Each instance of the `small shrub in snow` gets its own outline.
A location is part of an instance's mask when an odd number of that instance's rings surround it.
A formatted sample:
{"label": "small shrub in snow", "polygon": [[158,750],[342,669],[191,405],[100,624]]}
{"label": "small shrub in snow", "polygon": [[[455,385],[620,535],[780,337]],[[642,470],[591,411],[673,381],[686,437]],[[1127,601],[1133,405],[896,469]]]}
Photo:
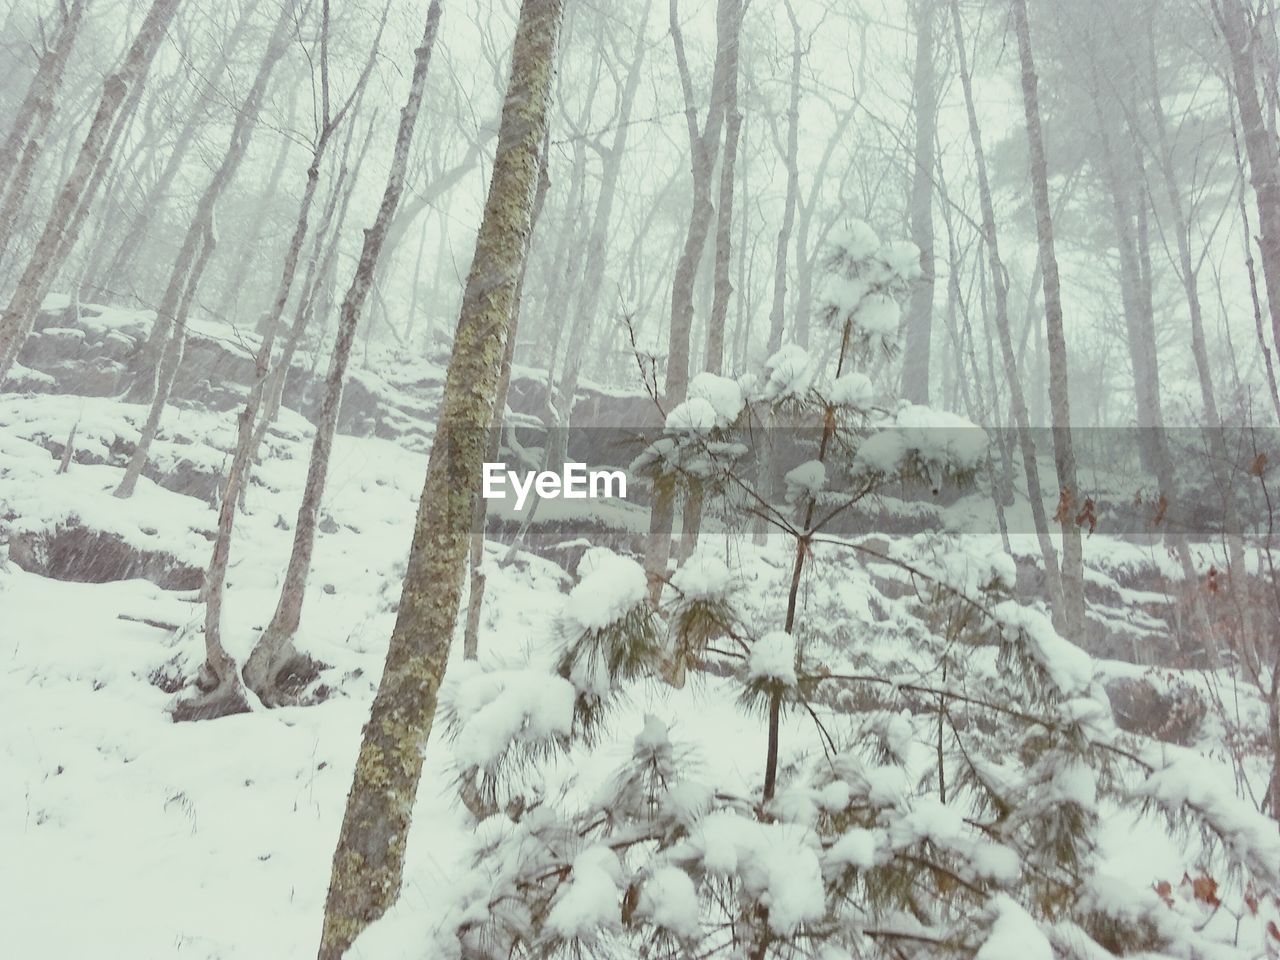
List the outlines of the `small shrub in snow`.
{"label": "small shrub in snow", "polygon": [[[850,566],[837,567],[825,584],[819,556],[825,522],[893,482],[965,478],[988,456],[983,433],[959,418],[910,405],[871,412],[869,379],[849,368],[888,347],[896,336],[897,302],[918,272],[918,251],[909,244],[882,244],[864,224],[839,235],[824,314],[840,341],[833,373],[796,346],[777,351],[756,388],[706,377],[669,419],[666,435],[639,458],[657,482],[696,485],[712,498],[744,493],[730,429],[753,414],[783,407],[822,426],[814,459],[787,473],[788,503],[771,502],[772,491],[750,488],[738,503],[789,537],[794,551],[781,585],[785,604],[706,552],[695,554],[651,607],[639,565],[609,554],[596,555],[566,603],[555,669],[486,674],[468,667],[450,702],[464,789],[484,785],[480,845],[438,949],[468,958],[684,957],[780,960],[1102,957],[1142,950],[1153,956],[1247,956],[1230,924],[1190,921],[1152,887],[1117,884],[1099,854],[1099,823],[1104,810],[1157,808],[1181,826],[1199,825],[1210,857],[1261,889],[1280,890],[1280,844],[1273,823],[1246,805],[1194,753],[1177,754],[1117,731],[1091,657],[1056,632],[1045,612],[1015,602],[1016,571],[1010,558],[970,540],[918,538],[876,559],[911,589],[871,601],[848,582]],[[744,793],[710,782],[704,761],[650,714],[639,731],[611,730],[611,705],[649,696],[658,677],[675,683],[700,666],[719,674],[738,694],[742,731],[762,743],[757,781]],[[595,795],[548,799],[537,771],[542,760],[594,742],[607,730],[631,748]],[[784,757],[782,715],[813,724],[813,749]],[[822,623],[804,621],[800,583],[825,585]],[[814,655],[823,628],[848,631],[838,659]]]}

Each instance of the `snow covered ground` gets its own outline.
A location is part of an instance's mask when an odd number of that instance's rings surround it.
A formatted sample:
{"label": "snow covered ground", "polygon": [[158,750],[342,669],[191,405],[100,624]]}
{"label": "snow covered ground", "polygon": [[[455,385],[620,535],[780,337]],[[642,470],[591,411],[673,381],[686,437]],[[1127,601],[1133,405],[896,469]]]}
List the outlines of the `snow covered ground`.
{"label": "snow covered ground", "polygon": [[[6,903],[6,953],[23,957],[97,956],[234,958],[314,957],[332,853],[358,743],[389,635],[426,457],[382,440],[338,437],[315,557],[299,645],[332,666],[323,679],[337,690],[316,706],[266,710],[206,723],[173,724],[166,711],[173,699],[152,678],[198,666],[202,651],[195,591],[165,590],[143,579],[96,583],[56,580],[26,572],[11,561],[0,568],[0,851],[0,902]],[[11,534],[76,524],[107,531],[142,549],[166,549],[183,563],[203,568],[216,515],[211,503],[143,481],[131,501],[111,496],[123,470],[120,465],[73,463],[64,475],[47,445],[64,443],[74,423],[77,457],[109,460],[112,443],[133,438],[146,409],[101,398],[0,397],[0,509]],[[256,476],[233,546],[224,628],[227,649],[243,660],[272,611],[291,540],[291,525],[305,475],[309,427],[287,412],[270,459]],[[432,909],[465,861],[469,829],[456,799],[451,746],[438,736],[430,749],[411,843],[404,902],[424,930],[439,916]],[[480,642],[486,662],[520,661],[562,610],[566,575],[547,561],[526,557],[492,575]],[[215,473],[233,436],[230,416],[171,409],[153,459],[167,473],[184,461]],[[654,687],[633,718],[656,710],[681,734],[704,740],[737,723],[737,713],[714,681],[677,691]],[[752,782],[760,744],[732,737],[741,751],[713,751],[727,781]],[[634,734],[623,718],[620,743],[598,755],[607,769]],[[422,955],[375,945],[361,955],[384,957]]]}
{"label": "snow covered ground", "polygon": [[[174,698],[157,684],[194,670],[203,656],[195,591],[164,590],[144,578],[99,583],[56,580],[0,564],[0,903],[5,904],[5,954],[12,957],[300,958],[314,956],[332,854],[360,735],[390,632],[425,459],[386,440],[338,437],[298,645],[332,667],[321,679],[330,695],[314,706],[264,710],[211,722],[172,724],[166,709]],[[124,461],[117,445],[134,437],[144,409],[105,398],[0,397],[0,516],[11,538],[75,524],[106,532],[140,549],[166,551],[180,564],[204,567],[216,514],[208,500],[143,481],[130,502],[112,497]],[[694,753],[719,788],[751,793],[759,782],[764,729],[744,725],[734,686],[717,677],[694,677],[682,690],[651,682],[634,688],[599,748],[575,753],[549,769],[547,789],[594,793],[653,715],[671,728],[673,740]],[[456,799],[454,750],[440,725],[428,751],[400,904],[356,944],[352,957],[425,960],[472,850],[470,819]],[[309,426],[288,412],[270,440],[273,455],[256,474],[234,543],[223,634],[231,655],[243,659],[274,608],[306,466]],[[548,560],[525,554],[515,564],[491,567],[481,635],[482,664],[514,667],[540,657],[567,602],[571,577]],[[1151,821],[1124,814],[1103,827],[1105,873],[1139,890],[1192,868],[1196,852]],[[220,470],[233,434],[231,416],[170,409],[153,460],[164,474],[185,476],[192,492]],[[868,577],[828,567],[805,592],[806,604],[842,603],[852,631],[886,615],[877,608]],[[736,547],[755,608],[777,612],[789,559],[780,543],[760,551]],[[793,717],[783,726],[784,759],[819,749],[812,726]],[[75,423],[76,461],[59,474],[61,448]]]}

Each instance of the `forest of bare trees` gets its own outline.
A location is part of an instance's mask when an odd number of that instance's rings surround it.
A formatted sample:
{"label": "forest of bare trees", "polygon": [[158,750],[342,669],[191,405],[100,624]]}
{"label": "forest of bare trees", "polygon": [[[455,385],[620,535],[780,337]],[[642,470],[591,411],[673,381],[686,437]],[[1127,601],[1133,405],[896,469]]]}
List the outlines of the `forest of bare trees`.
{"label": "forest of bare trees", "polygon": [[[1275,465],[1280,454],[1280,17],[1273,0],[466,0],[0,0],[0,650],[14,730],[0,739],[0,779],[20,786],[0,818],[30,889],[0,894],[17,911],[14,955],[691,958],[1280,956],[1280,619]],[[481,497],[487,463],[530,475],[528,501]],[[626,478],[625,495],[570,494],[572,468]],[[83,891],[92,883],[143,905],[120,914]]]}

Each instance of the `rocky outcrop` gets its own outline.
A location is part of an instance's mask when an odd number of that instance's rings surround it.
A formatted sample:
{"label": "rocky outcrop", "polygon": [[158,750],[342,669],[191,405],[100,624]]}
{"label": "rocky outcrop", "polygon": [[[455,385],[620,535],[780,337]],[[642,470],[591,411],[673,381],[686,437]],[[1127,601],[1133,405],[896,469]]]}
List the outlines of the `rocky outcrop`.
{"label": "rocky outcrop", "polygon": [[[30,392],[109,396],[123,395],[137,376],[147,374],[132,367],[154,319],[152,312],[82,304],[42,312],[18,359],[22,367],[9,386]],[[443,385],[443,364],[422,360],[389,365],[378,370],[356,369],[347,377],[337,431],[352,436],[372,436],[400,442],[410,449],[427,450],[434,432],[435,415]],[[180,370],[173,392],[173,402],[229,412],[243,403],[254,374],[253,353],[259,343],[254,333],[195,323],[190,327]],[[659,424],[656,409],[647,395],[588,385],[581,392],[574,412],[576,422],[591,425],[576,437],[575,456],[587,456],[594,441],[613,443],[615,436],[605,434],[619,427],[649,427]],[[322,399],[324,360],[301,351],[290,372],[283,396],[283,404],[314,423]],[[508,406],[527,424],[539,424],[549,404],[546,371],[519,367],[513,377]]]}
{"label": "rocky outcrop", "polygon": [[53,579],[92,583],[101,583],[133,579],[146,579],[164,588],[180,590],[198,590],[204,583],[204,570],[181,561],[171,554],[161,550],[146,549],[130,543],[119,535],[94,529],[75,522],[67,522],[56,526],[29,531],[14,531],[9,538],[9,559],[21,569]]}

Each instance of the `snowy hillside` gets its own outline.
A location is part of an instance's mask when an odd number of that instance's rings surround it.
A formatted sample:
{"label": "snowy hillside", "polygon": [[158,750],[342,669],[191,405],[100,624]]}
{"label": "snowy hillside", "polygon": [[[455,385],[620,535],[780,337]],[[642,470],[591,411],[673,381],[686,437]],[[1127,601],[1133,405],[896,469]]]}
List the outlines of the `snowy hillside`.
{"label": "snowy hillside", "polygon": [[[109,956],[300,957],[312,955],[332,847],[362,725],[386,651],[424,457],[381,439],[339,436],[299,643],[326,667],[303,691],[303,705],[251,712],[212,723],[172,724],[167,712],[202,660],[198,588],[217,514],[205,497],[233,439],[227,416],[181,408],[155,449],[154,463],[165,477],[185,476],[180,493],[147,481],[124,503],[111,496],[122,472],[122,448],[143,408],[105,398],[30,394],[6,399],[0,409],[0,494],[10,559],[0,573],[4,615],[4,781],[9,784],[2,816],[9,862],[32,865],[20,873],[6,871],[7,941],[23,956]],[[611,718],[603,741],[540,772],[539,795],[598,795],[645,725],[659,722],[719,793],[750,795],[760,775],[762,725],[739,714],[735,681],[712,672],[675,689],[654,680],[638,684]],[[474,751],[500,748],[503,733],[465,730],[461,740],[436,739],[429,748],[400,905],[358,944],[353,957],[443,956],[430,947],[464,907],[455,901],[481,838],[457,796],[456,777]],[[906,600],[889,600],[901,571],[887,563],[861,563],[850,554],[805,588],[806,616],[828,616],[832,629],[813,634],[826,671],[874,672],[907,683],[928,667],[909,653],[916,627]],[[271,436],[271,456],[256,474],[230,569],[224,633],[229,653],[243,661],[270,614],[289,545],[289,507],[301,492],[308,424],[290,413]],[[562,616],[590,617],[603,624],[618,614],[596,594],[570,594],[574,576],[547,558],[525,553],[491,569],[480,639],[482,669],[549,669]],[[1205,862],[1197,844],[1166,833],[1161,817],[1102,808],[1096,885],[1140,903],[1162,879],[1173,883]],[[761,617],[785,602],[787,541],[776,537],[763,549],[735,542],[738,585]],[[784,759],[811,756],[820,744],[807,717],[791,716],[783,727]],[[828,728],[838,732],[864,703],[851,689],[818,707]],[[978,582],[999,543],[975,537],[957,575]],[[1078,681],[1142,674],[1122,664],[1075,662],[1071,657],[1052,670],[1082,671]],[[706,576],[683,570],[683,590],[717,590],[714,564]],[[872,632],[882,638],[851,660],[845,643]],[[1244,957],[1260,942],[1258,924],[1244,925]],[[721,553],[731,541],[711,536],[707,549]],[[72,426],[74,455],[61,471]],[[798,883],[780,864],[778,883]],[[488,544],[493,561],[506,552],[499,543]]]}
{"label": "snowy hillside", "polygon": [[666,0],[8,0],[0,10],[0,960],[1280,960],[1280,15],[1273,0]]}

